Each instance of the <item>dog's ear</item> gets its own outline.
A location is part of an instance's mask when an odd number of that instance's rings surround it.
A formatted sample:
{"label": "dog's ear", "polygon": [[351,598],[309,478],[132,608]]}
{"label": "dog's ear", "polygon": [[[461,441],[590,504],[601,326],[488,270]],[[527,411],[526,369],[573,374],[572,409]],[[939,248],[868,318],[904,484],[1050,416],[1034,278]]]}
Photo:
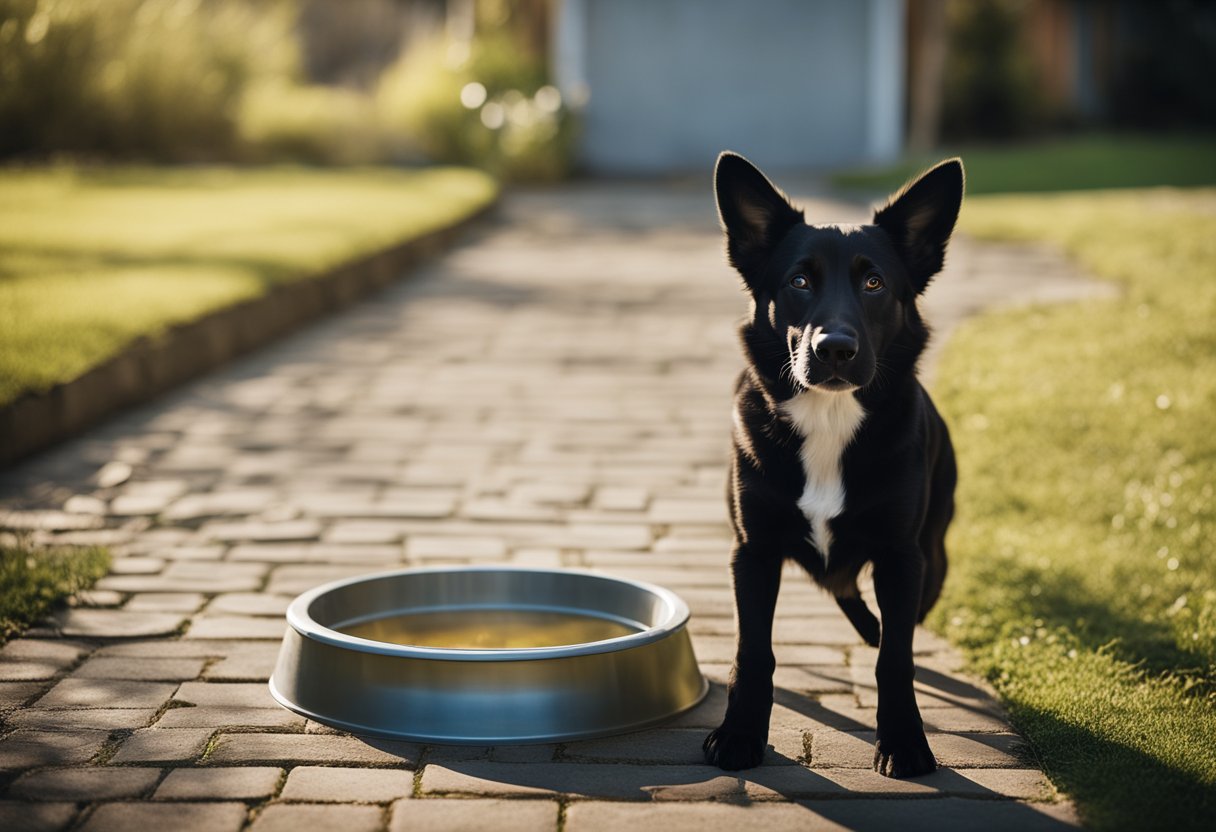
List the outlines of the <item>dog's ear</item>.
{"label": "dog's ear", "polygon": [[803,221],[803,214],[792,207],[786,198],[767,178],[763,173],[743,157],[732,152],[724,152],[719,157],[715,168],[714,181],[719,218],[727,239],[727,251],[730,262],[751,285],[768,252],[790,228]]}
{"label": "dog's ear", "polygon": [[888,233],[905,261],[917,293],[924,291],[932,276],[942,269],[947,244],[957,219],[964,192],[964,169],[961,159],[954,158],[942,162],[908,183],[890,199],[887,205],[875,212],[874,223]]}

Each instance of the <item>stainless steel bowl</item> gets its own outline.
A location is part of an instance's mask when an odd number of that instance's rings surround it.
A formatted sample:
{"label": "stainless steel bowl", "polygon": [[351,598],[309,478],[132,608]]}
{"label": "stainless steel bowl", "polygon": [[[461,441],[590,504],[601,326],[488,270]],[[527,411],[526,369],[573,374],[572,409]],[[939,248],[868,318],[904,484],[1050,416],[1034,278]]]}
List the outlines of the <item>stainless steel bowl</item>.
{"label": "stainless steel bowl", "polygon": [[476,567],[400,570],[329,583],[300,595],[287,610],[288,628],[270,684],[271,693],[283,706],[316,721],[357,733],[451,744],[496,744],[565,741],[635,730],[663,721],[699,703],[709,688],[698,668],[687,629],[689,608],[675,593],[658,586],[580,571]]}

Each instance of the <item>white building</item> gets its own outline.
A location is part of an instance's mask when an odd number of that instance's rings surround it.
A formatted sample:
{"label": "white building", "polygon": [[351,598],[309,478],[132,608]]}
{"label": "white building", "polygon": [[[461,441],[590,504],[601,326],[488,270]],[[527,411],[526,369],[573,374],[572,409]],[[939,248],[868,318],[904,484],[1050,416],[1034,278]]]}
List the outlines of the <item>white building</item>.
{"label": "white building", "polygon": [[567,101],[582,105],[582,130],[578,154],[582,167],[596,173],[647,174],[707,169],[722,148],[740,151],[768,169],[793,168],[804,169],[894,159],[902,150],[905,100],[905,0],[558,0],[552,46],[555,77]]}

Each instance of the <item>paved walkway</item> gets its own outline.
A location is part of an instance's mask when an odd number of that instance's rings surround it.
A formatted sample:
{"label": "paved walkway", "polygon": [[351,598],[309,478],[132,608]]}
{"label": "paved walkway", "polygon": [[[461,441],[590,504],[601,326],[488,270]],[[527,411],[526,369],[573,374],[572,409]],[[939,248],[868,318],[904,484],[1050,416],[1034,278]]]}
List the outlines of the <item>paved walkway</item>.
{"label": "paved walkway", "polygon": [[[870,770],[875,700],[872,650],[861,644],[832,602],[794,571],[786,579],[777,618],[778,694],[766,764],[732,775],[701,765],[700,742],[721,716],[734,636],[723,495],[732,381],[740,362],[732,331],[745,302],[725,264],[707,187],[624,184],[516,195],[466,244],[388,292],[13,471],[0,478],[0,522],[30,529],[38,542],[105,542],[117,555],[111,572],[72,609],[0,650],[0,829],[396,830],[675,830],[713,828],[816,829],[1056,829],[1073,813],[1017,752],[1019,744],[984,685],[959,674],[955,652],[928,632],[917,634],[919,696],[941,771],[913,782],[884,779]],[[704,704],[662,728],[598,741],[528,747],[458,748],[362,740],[304,720],[274,704],[266,688],[292,596],[323,581],[391,567],[486,562],[591,568],[665,584],[690,602],[696,653],[714,688]],[[961,242],[930,306],[940,332],[969,311],[1015,291],[1073,292],[1057,260]],[[855,219],[856,209],[814,201],[811,217]]]}

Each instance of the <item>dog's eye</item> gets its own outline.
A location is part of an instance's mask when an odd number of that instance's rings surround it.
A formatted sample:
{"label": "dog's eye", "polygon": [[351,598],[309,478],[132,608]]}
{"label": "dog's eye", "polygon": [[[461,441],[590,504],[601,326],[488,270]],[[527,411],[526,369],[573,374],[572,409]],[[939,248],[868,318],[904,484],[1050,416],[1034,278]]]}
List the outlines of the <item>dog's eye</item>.
{"label": "dog's eye", "polygon": [[803,290],[809,288],[809,281],[806,276],[799,274],[791,278],[789,282],[793,288]]}
{"label": "dog's eye", "polygon": [[881,277],[875,274],[871,274],[866,280],[864,284],[865,291],[870,292],[876,292],[881,290],[885,285]]}

